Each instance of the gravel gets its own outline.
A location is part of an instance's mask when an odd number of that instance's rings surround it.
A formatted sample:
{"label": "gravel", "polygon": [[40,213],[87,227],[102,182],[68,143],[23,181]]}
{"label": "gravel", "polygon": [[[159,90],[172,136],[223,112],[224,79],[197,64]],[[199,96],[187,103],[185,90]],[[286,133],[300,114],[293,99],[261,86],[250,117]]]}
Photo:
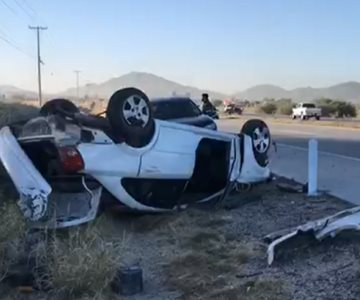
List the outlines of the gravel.
{"label": "gravel", "polygon": [[[302,194],[285,193],[278,190],[274,183],[254,187],[251,192],[244,192],[230,196],[221,209],[199,208],[171,215],[133,216],[114,218],[113,229],[119,234],[126,234],[128,250],[123,259],[130,265],[138,262],[144,270],[144,293],[125,299],[190,299],[190,296],[184,298],[184,291],[174,289],[168,283],[168,274],[163,269],[175,259],[189,251],[205,252],[207,246],[205,243],[203,251],[191,246],[184,247],[183,243],[192,233],[207,230],[214,230],[228,240],[238,243],[249,244],[260,251],[260,255],[255,255],[241,266],[241,270],[231,274],[231,283],[240,286],[258,280],[274,279],[285,285],[288,293],[282,299],[360,299],[359,274],[360,239],[356,233],[340,235],[334,239],[318,242],[304,240],[284,251],[271,267],[266,265],[266,246],[263,242],[264,236],[272,232],[302,224],[308,221],[320,218],[350,207],[350,204],[326,195],[315,198],[309,198]],[[235,299],[250,299],[243,295],[238,295]],[[114,237],[113,231],[108,231],[109,236]]]}

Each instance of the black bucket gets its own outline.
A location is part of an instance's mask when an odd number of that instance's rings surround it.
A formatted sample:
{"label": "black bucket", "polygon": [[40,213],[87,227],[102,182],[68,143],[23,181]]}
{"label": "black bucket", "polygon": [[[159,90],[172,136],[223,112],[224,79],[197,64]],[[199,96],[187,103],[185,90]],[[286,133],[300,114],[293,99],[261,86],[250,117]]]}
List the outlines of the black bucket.
{"label": "black bucket", "polygon": [[134,295],[143,292],[143,286],[142,269],[138,266],[133,266],[131,267],[121,268],[117,273],[112,283],[112,288],[115,293],[126,296]]}

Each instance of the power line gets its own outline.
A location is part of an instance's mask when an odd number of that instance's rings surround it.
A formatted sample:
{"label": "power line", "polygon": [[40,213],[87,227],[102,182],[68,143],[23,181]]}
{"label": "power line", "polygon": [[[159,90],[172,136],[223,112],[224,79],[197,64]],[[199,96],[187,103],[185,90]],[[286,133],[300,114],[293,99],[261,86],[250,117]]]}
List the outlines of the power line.
{"label": "power line", "polygon": [[37,12],[33,9],[31,5],[25,0],[22,0],[22,1],[25,5],[26,6],[33,12],[33,14],[38,16]]}
{"label": "power line", "polygon": [[33,59],[35,58],[29,54],[16,45],[8,39],[5,37],[0,35],[0,39],[7,44],[18,51],[28,56]]}
{"label": "power line", "polygon": [[21,5],[18,0],[14,0],[14,1],[21,10],[33,21],[35,20],[34,16],[33,16],[24,8],[25,7]]}
{"label": "power line", "polygon": [[18,16],[17,12],[10,6],[4,1],[6,0],[1,0],[1,1],[5,7],[6,7],[14,14]]}
{"label": "power line", "polygon": [[[27,0],[21,0],[24,5],[25,6],[20,5],[23,7],[21,8],[26,10],[25,5],[31,12],[33,16],[43,23],[48,24],[48,23],[45,18],[44,18],[35,10],[33,6],[31,6]],[[56,43],[55,43],[52,35],[51,32],[46,32],[47,40],[49,43],[50,47],[54,50],[56,49]],[[18,4],[19,6],[19,0],[15,0]],[[28,10],[27,13],[29,16]]]}

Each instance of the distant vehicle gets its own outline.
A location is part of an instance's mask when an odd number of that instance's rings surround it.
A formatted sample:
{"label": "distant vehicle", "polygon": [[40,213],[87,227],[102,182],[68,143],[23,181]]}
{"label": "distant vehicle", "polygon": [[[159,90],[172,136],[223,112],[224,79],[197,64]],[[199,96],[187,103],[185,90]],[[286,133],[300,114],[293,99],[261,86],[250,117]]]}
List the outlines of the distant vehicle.
{"label": "distant vehicle", "polygon": [[309,119],[309,118],[313,117],[317,120],[321,120],[320,119],[322,113],[321,108],[317,108],[314,103],[298,103],[294,109],[293,107],[292,114],[292,118],[294,119],[299,118],[303,120]]}
{"label": "distant vehicle", "polygon": [[199,107],[188,97],[169,97],[165,98],[156,98],[151,100],[151,104],[153,116],[156,119],[167,121],[172,121],[178,123],[190,125],[215,130],[217,130],[217,125],[213,119],[217,117],[215,116],[213,117],[202,113]]}
{"label": "distant vehicle", "polygon": [[224,106],[224,113],[231,115],[232,114],[236,114],[241,115],[243,111],[243,110],[240,106],[235,104],[236,103],[229,103]]}

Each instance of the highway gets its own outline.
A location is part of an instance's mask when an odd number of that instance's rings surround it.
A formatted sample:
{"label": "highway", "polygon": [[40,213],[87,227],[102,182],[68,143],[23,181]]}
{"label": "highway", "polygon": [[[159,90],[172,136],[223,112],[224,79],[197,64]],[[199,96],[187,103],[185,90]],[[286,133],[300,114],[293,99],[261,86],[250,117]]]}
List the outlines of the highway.
{"label": "highway", "polygon": [[[297,124],[281,124],[268,121],[267,123],[270,129],[273,140],[277,145],[277,151],[271,159],[271,167],[273,172],[296,180],[303,183],[307,183],[307,160],[308,156],[307,147],[309,139],[316,138],[319,142],[319,189],[326,191],[333,195],[358,205],[360,205],[360,129],[345,128]],[[231,132],[239,132],[244,121],[242,118],[229,120],[218,120],[219,130]]]}

